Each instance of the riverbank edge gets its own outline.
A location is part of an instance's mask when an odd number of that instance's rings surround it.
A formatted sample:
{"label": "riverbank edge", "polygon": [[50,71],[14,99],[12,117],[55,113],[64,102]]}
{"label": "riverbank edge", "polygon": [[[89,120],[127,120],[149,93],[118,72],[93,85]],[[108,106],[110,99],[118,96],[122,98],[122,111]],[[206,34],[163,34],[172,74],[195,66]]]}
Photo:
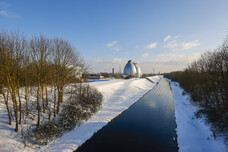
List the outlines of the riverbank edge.
{"label": "riverbank edge", "polygon": [[[101,128],[95,132],[94,132],[93,136],[95,134],[100,130],[107,125],[111,123],[111,121],[126,111],[133,106],[140,100],[145,96],[157,86],[161,80],[162,78],[163,80],[163,77],[161,78],[160,79],[158,82],[154,82],[155,84],[155,86],[148,91],[141,97],[126,109],[120,113],[116,116],[111,119],[108,123]],[[85,142],[81,144],[81,145],[77,147],[78,148],[73,151],[76,152],[79,147],[81,146],[88,140],[91,138],[92,138],[92,136],[89,138],[85,141],[83,141]],[[152,82],[151,81],[147,79],[149,81],[147,82],[154,83]]]}
{"label": "riverbank edge", "polygon": [[191,103],[191,97],[187,94],[183,94],[184,90],[179,86],[179,83],[172,81],[171,80],[166,78],[169,81],[172,93],[173,93],[173,97],[175,112],[175,118],[177,126],[176,130],[177,134],[177,141],[179,149],[180,152],[189,152],[193,151],[198,152],[204,151],[211,152],[217,151],[215,152],[227,152],[228,150],[228,149],[224,142],[224,138],[220,137],[215,139],[214,140],[213,133],[210,129],[211,126],[205,122],[205,118],[203,116],[200,118],[196,118],[195,113],[198,109],[199,107],[196,106]]}
{"label": "riverbank edge", "polygon": [[[60,149],[59,143],[61,146],[61,142],[60,141],[65,138],[63,138],[57,141],[53,141],[53,142],[44,147],[37,151],[43,152],[48,151],[56,151],[54,152],[61,151],[67,152],[69,151],[73,151],[75,150],[81,145],[93,136],[93,134],[94,134],[101,129],[110,122],[110,121],[118,116],[133,105],[134,104],[143,97],[157,85],[163,77],[164,76],[155,76],[151,77],[148,77],[152,80],[153,78],[154,83],[151,82],[145,79],[140,78],[142,79],[140,80],[144,80],[148,82],[146,83],[151,83],[152,85],[151,84],[150,88],[144,90],[148,90],[139,97],[141,98],[137,98],[137,95],[136,98],[138,99],[133,102],[125,109],[117,115],[113,117],[107,122],[106,123],[104,122],[96,126],[96,132],[95,130],[92,134],[88,133],[87,132],[87,136],[91,136],[88,138],[84,138],[82,143],[81,141],[76,139],[69,144],[65,147],[63,148],[62,146]],[[86,122],[86,123],[80,126],[75,128],[75,131],[78,128],[83,127],[86,131],[87,126],[84,127],[82,126],[91,122]],[[72,131],[68,133],[64,136],[68,136],[71,135],[75,137],[77,137],[76,135],[72,135],[75,132],[73,131]],[[135,79],[136,81],[141,79]],[[82,134],[79,134],[79,136],[82,136]],[[133,81],[134,81],[134,79],[130,80]],[[123,102],[125,102],[124,100]],[[86,132],[85,133],[86,135]]]}

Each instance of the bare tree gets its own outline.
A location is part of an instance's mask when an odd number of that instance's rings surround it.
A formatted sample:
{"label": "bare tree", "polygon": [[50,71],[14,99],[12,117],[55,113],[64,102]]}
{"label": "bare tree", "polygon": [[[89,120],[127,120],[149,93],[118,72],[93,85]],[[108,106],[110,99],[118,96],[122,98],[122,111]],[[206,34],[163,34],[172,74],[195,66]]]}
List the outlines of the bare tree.
{"label": "bare tree", "polygon": [[[44,81],[45,73],[44,69],[45,63],[49,55],[49,40],[41,36],[39,37],[35,37],[30,41],[31,57],[32,60],[34,65],[35,65],[36,69],[35,75],[37,84],[37,107],[38,115],[37,126],[39,126],[40,122],[40,114],[41,110],[40,105],[40,92],[42,95],[43,110],[45,110],[44,104],[43,93],[43,85]],[[40,91],[41,88],[41,93]]]}
{"label": "bare tree", "polygon": [[82,58],[80,58],[79,54],[73,46],[72,46],[66,41],[59,39],[55,39],[53,42],[53,51],[55,71],[56,72],[55,75],[56,76],[55,81],[56,79],[55,84],[57,92],[57,113],[58,113],[60,108],[60,104],[63,102],[63,98],[64,86],[72,80],[72,78],[74,78],[81,74],[81,71],[83,67],[83,62]]}

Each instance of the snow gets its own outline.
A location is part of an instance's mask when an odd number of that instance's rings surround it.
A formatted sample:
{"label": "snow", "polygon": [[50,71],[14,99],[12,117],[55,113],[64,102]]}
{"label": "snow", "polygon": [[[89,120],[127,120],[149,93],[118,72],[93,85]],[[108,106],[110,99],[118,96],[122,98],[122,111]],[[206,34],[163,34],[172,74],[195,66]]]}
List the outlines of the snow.
{"label": "snow", "polygon": [[[23,144],[16,140],[15,136],[18,134],[14,132],[14,124],[10,126],[7,123],[8,119],[7,115],[7,111],[6,111],[3,103],[0,103],[0,151],[43,151],[41,152],[50,151],[56,151],[54,152],[63,151],[73,151],[92,136],[96,132],[104,126],[110,121],[132,105],[134,103],[155,86],[161,77],[159,76],[150,77],[150,80],[156,83],[152,83],[147,80],[143,78],[135,78],[126,80],[122,79],[115,79],[107,81],[101,81],[89,83],[92,87],[97,88],[103,95],[104,99],[101,111],[100,110],[86,122],[80,126],[75,128],[74,130],[65,134],[61,137],[50,143],[46,146],[38,148],[25,148]],[[0,97],[0,101],[4,101],[1,99]]]}
{"label": "snow", "polygon": [[110,79],[87,79],[87,82],[94,82],[107,81],[112,80]]}
{"label": "snow", "polygon": [[195,106],[189,101],[191,101],[189,95],[182,95],[183,91],[183,89],[179,87],[178,83],[170,81],[171,86],[173,94],[175,110],[175,114],[177,125],[176,131],[178,136],[177,140],[180,152],[223,152],[227,151],[223,138],[218,138],[214,139],[212,131],[210,129],[210,125],[205,123],[205,122],[203,118],[196,118],[194,114],[197,110],[197,106]]}
{"label": "snow", "polygon": [[[156,83],[152,83],[146,79],[142,78],[135,78],[126,80],[122,79],[112,79],[108,81],[101,81],[88,83],[92,86],[96,88],[103,94],[104,98],[102,109],[100,110],[86,122],[80,126],[69,132],[65,134],[61,137],[50,143],[46,146],[42,147],[36,147],[32,148],[24,147],[23,143],[17,140],[17,134],[14,130],[15,124],[8,125],[8,119],[7,112],[5,106],[3,102],[2,96],[0,96],[0,151],[9,152],[15,151],[19,152],[26,151],[38,151],[42,152],[51,151],[55,152],[66,151],[72,151],[76,149],[110,121],[132,105],[146,93],[154,87],[160,79],[160,76],[149,77],[149,79]],[[177,125],[176,131],[178,136],[177,140],[179,149],[180,152],[223,152],[227,151],[223,138],[218,138],[214,139],[210,130],[210,125],[204,123],[203,117],[202,119],[195,118],[194,114],[198,108],[192,104],[191,104],[189,95],[182,95],[183,89],[181,89],[177,83],[170,81],[171,86],[173,94],[175,110],[175,114]]]}
{"label": "snow", "polygon": [[[153,88],[157,84],[152,83],[145,79],[133,79],[125,80],[121,79],[119,80],[114,80],[90,83],[90,85],[97,88],[103,94],[104,98],[104,102],[101,110],[98,112],[90,119],[82,125],[76,128],[72,131],[66,134],[52,143],[43,148],[41,151],[51,151],[55,152],[60,151],[71,151],[76,149],[96,132],[104,126],[110,121],[121,113],[143,96],[146,93]],[[160,79],[160,77],[156,76],[152,78],[154,82],[158,82]]]}
{"label": "snow", "polygon": [[[0,151],[3,152],[22,151],[30,151],[29,148],[24,148],[24,145],[20,142],[16,140],[15,139],[15,138],[17,134],[14,130],[15,124],[12,120],[12,125],[8,125],[8,115],[5,106],[6,105],[1,102],[0,103]],[[0,101],[3,101],[2,98],[3,97],[0,97]]]}

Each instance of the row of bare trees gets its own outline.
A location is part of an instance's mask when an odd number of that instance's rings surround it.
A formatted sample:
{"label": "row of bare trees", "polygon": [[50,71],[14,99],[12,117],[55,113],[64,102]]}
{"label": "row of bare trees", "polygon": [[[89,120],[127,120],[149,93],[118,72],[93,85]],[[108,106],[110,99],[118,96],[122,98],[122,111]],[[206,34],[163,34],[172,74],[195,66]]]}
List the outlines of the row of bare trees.
{"label": "row of bare trees", "polygon": [[191,64],[182,72],[172,72],[165,75],[173,80],[180,82],[181,87],[182,87],[190,94],[192,98],[195,102],[199,102],[202,107],[201,111],[198,113],[205,113],[207,116],[209,121],[214,123],[216,128],[217,128],[221,131],[228,130],[227,123],[228,125],[228,65],[228,37],[221,46],[214,50],[203,53],[199,59]]}
{"label": "row of bare trees", "polygon": [[[84,62],[79,53],[69,42],[58,38],[51,39],[41,36],[36,36],[29,39],[22,35],[14,32],[10,33],[6,31],[2,31],[0,34],[0,92],[2,95],[8,112],[9,124],[14,120],[16,124],[15,131],[18,131],[19,126],[22,122],[22,117],[29,114],[29,93],[31,90],[35,90],[37,115],[37,126],[40,126],[40,118],[41,112],[51,114],[51,107],[48,99],[48,88],[53,87],[52,95],[55,97],[53,99],[54,107],[52,112],[54,117],[58,114],[63,99],[64,87],[69,83],[79,78],[83,71],[84,67]],[[13,115],[9,106],[11,103],[13,106]],[[22,104],[22,96],[24,100]]]}

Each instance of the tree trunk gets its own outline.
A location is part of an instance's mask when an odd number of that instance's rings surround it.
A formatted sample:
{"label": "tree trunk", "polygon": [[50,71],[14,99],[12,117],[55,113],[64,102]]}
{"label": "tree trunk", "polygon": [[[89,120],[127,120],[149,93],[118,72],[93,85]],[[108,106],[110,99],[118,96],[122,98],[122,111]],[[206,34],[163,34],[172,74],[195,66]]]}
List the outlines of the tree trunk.
{"label": "tree trunk", "polygon": [[61,95],[60,88],[61,87],[57,86],[58,97],[57,110],[57,115],[59,112],[61,100]]}
{"label": "tree trunk", "polygon": [[20,87],[19,82],[18,80],[18,85],[17,92],[19,103],[19,112],[20,110],[19,117],[20,115],[19,120],[19,124],[21,124],[22,114],[22,106],[20,96]]}
{"label": "tree trunk", "polygon": [[40,123],[40,110],[39,97],[40,88],[40,84],[38,82],[37,95],[37,108],[38,116],[37,123],[37,127],[39,127]]}
{"label": "tree trunk", "polygon": [[60,102],[61,100],[61,104],[63,102],[63,98],[64,86],[61,86],[61,91],[60,89],[61,93],[60,95],[62,96],[60,96],[61,98]]}
{"label": "tree trunk", "polygon": [[8,90],[7,92],[7,96],[5,96],[5,93],[3,89],[1,89],[4,99],[7,110],[8,114],[9,121],[9,125],[11,125],[11,114],[9,109],[8,100]]}
{"label": "tree trunk", "polygon": [[15,116],[15,120],[16,124],[15,129],[16,133],[18,130],[18,109],[17,105],[16,96],[15,89],[12,89],[11,94],[12,99],[13,103],[13,105]]}
{"label": "tree trunk", "polygon": [[56,109],[55,111],[56,107],[56,86],[54,84],[54,117],[56,117]]}
{"label": "tree trunk", "polygon": [[26,83],[25,86],[25,94],[26,108],[26,116],[28,116],[28,93],[27,95],[28,91]]}
{"label": "tree trunk", "polygon": [[49,108],[48,103],[48,95],[47,86],[47,82],[45,85],[46,97],[46,107]]}
{"label": "tree trunk", "polygon": [[15,120],[16,124],[15,129],[16,133],[18,130],[18,110],[16,96],[16,92],[15,85],[14,84],[16,83],[12,84],[9,73],[8,72],[7,81],[8,85],[8,89],[10,92],[13,104],[13,107],[15,115]]}
{"label": "tree trunk", "polygon": [[43,108],[43,113],[45,113],[45,108],[44,97],[43,93],[44,89],[43,85],[41,85],[41,95]]}

